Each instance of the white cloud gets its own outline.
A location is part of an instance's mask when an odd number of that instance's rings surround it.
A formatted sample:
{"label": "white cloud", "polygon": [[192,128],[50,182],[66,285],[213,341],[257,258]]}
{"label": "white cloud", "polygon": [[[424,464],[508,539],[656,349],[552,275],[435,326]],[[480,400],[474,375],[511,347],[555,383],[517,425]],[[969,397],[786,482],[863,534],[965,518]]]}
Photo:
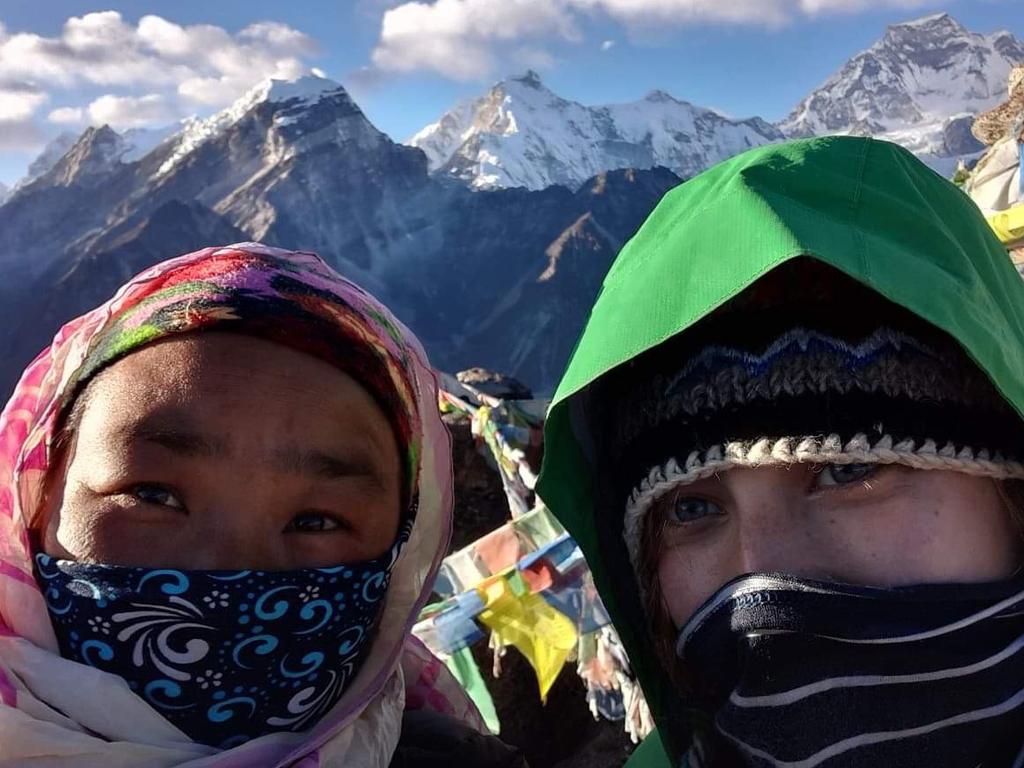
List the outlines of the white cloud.
{"label": "white cloud", "polygon": [[0,120],[11,120],[15,121],[29,119],[48,98],[47,94],[27,85],[11,83],[6,85],[0,84]]}
{"label": "white cloud", "polygon": [[384,12],[379,42],[372,55],[373,63],[382,70],[404,72],[428,68],[456,80],[473,80],[491,74],[504,47],[524,40],[554,38],[569,41],[579,40],[580,34],[576,22],[565,3],[552,0],[437,0],[433,3],[409,2]]}
{"label": "white cloud", "polygon": [[608,52],[616,45],[616,41],[609,39],[602,42],[600,47],[603,52]]}
{"label": "white cloud", "polygon": [[90,122],[97,125],[108,124],[118,130],[147,126],[167,124],[175,120],[175,114],[168,104],[166,98],[159,94],[148,94],[140,97],[126,96],[118,96],[107,94],[93,101],[88,108]]}
{"label": "white cloud", "polygon": [[793,0],[558,0],[575,9],[601,12],[627,26],[645,26],[666,24],[679,25],[722,23],[774,26],[784,21],[793,4]]}
{"label": "white cloud", "polygon": [[929,6],[943,5],[933,0],[800,0],[800,9],[809,15],[832,12],[847,13],[883,8],[905,9],[909,10]]}
{"label": "white cloud", "polygon": [[[315,39],[285,24],[272,21],[255,22],[234,34],[214,25],[180,25],[156,15],[146,15],[133,24],[116,11],[102,11],[69,18],[54,36],[12,31],[0,23],[0,151],[33,150],[45,145],[46,125],[110,124],[118,129],[168,124],[202,109],[225,107],[265,77],[292,78],[309,73],[308,59],[319,52]],[[62,104],[44,116],[37,113],[50,100]]]}
{"label": "white cloud", "polygon": [[311,37],[282,23],[268,21],[253,24],[233,35],[219,27],[208,25],[183,26],[155,15],[143,16],[136,25],[125,21],[117,11],[104,11],[68,18],[58,36],[48,37],[26,32],[12,34],[0,25],[0,81],[17,80],[27,82],[41,89],[93,86],[174,93],[182,100],[178,110],[183,113],[192,105],[225,106],[266,76],[287,77],[307,73],[306,59],[317,52],[317,44]]}
{"label": "white cloud", "polygon": [[67,125],[77,125],[83,123],[86,116],[86,112],[83,108],[77,107],[61,107],[51,111],[46,119],[51,123]]}
{"label": "white cloud", "polygon": [[[525,45],[537,55],[545,44],[580,41],[582,23],[596,15],[609,19],[631,32],[697,24],[723,24],[776,27],[803,17],[886,8],[910,9],[939,5],[938,0],[415,0],[392,7],[383,14],[379,39],[371,57],[377,69],[392,72],[432,71],[456,80],[473,80],[491,77],[499,66],[508,67]],[[615,42],[607,39],[600,47],[606,52]]]}

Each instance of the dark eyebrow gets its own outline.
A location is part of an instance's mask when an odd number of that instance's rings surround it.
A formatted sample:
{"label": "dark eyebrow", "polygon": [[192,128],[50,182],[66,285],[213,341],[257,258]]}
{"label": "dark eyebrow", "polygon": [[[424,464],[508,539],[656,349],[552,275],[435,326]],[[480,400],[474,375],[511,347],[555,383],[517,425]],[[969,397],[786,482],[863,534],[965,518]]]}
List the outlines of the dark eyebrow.
{"label": "dark eyebrow", "polygon": [[206,435],[188,425],[181,426],[178,420],[171,421],[160,418],[151,418],[128,426],[122,431],[122,435],[130,441],[141,441],[157,445],[177,454],[188,457],[211,457],[224,455],[227,451],[226,441],[217,437]]}
{"label": "dark eyebrow", "polygon": [[[183,457],[208,458],[225,456],[230,452],[228,442],[218,436],[205,434],[187,418],[179,418],[180,414],[175,414],[173,418],[153,416],[125,427],[120,433],[129,441],[141,441],[159,446]],[[380,485],[384,483],[380,467],[373,459],[371,454],[364,451],[353,450],[351,456],[344,458],[319,450],[295,446],[280,449],[274,453],[272,462],[276,467],[291,474],[311,476],[319,479],[332,480],[354,477],[373,477]]]}
{"label": "dark eyebrow", "polygon": [[332,480],[358,476],[371,476],[380,480],[380,471],[376,463],[367,455],[360,453],[344,459],[316,449],[287,448],[277,451],[275,456],[280,467],[293,474],[311,475],[321,479]]}

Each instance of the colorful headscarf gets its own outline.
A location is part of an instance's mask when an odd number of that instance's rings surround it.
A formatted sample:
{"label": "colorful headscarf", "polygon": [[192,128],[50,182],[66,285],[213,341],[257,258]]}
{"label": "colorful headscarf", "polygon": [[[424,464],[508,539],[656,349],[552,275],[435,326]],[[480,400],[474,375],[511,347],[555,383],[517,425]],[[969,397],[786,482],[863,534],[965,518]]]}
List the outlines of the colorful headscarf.
{"label": "colorful headscarf", "polygon": [[[19,765],[31,760],[41,765],[170,766],[386,766],[397,743],[405,698],[483,728],[477,711],[437,661],[410,637],[411,626],[428,597],[451,533],[450,441],[436,409],[436,381],[417,339],[367,292],[340,276],[314,254],[285,251],[251,243],[203,250],[158,264],[130,281],[107,303],[62,327],[51,345],[28,366],[0,418],[0,765]],[[394,570],[378,634],[361,671],[341,701],[307,732],[269,734],[226,752],[192,742],[127,687],[122,678],[61,658],[43,599],[32,575],[29,524],[39,505],[58,418],[83,385],[100,369],[146,344],[169,336],[213,327],[266,338],[320,357],[350,374],[373,395],[389,418],[405,460],[408,500],[418,503],[415,526]]]}

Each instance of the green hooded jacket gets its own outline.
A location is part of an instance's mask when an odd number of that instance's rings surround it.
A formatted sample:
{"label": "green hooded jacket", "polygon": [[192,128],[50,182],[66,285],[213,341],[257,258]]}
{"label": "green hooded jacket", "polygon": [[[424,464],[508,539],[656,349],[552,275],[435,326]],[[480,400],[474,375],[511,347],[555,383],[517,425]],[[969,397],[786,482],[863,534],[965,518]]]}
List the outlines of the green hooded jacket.
{"label": "green hooded jacket", "polygon": [[708,715],[689,711],[672,689],[644,631],[645,620],[622,536],[621,522],[597,524],[592,491],[595,480],[574,406],[587,387],[611,370],[690,327],[769,272],[792,258],[806,256],[825,262],[953,336],[1019,413],[1024,413],[1024,284],[978,209],[968,197],[905,150],[893,144],[864,138],[828,137],[757,148],[723,162],[669,192],[613,263],[553,400],[545,428],[545,456],[537,491],[579,543],[594,573],[595,582],[628,651],[659,728],[634,754],[630,766],[669,765],[667,755],[683,755],[690,743],[690,728]]}

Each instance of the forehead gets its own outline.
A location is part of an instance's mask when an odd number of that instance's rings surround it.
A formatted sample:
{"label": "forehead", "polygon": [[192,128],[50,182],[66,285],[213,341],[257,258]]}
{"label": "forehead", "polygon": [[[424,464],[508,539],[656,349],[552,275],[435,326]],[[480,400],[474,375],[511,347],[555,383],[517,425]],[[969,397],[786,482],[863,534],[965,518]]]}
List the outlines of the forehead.
{"label": "forehead", "polygon": [[152,417],[181,418],[204,425],[208,431],[231,435],[247,432],[299,432],[314,437],[363,431],[369,441],[391,444],[389,421],[373,397],[351,376],[324,361],[276,343],[237,334],[208,332],[165,340],[140,349],[108,367],[87,386],[81,422],[81,433],[114,431]]}

